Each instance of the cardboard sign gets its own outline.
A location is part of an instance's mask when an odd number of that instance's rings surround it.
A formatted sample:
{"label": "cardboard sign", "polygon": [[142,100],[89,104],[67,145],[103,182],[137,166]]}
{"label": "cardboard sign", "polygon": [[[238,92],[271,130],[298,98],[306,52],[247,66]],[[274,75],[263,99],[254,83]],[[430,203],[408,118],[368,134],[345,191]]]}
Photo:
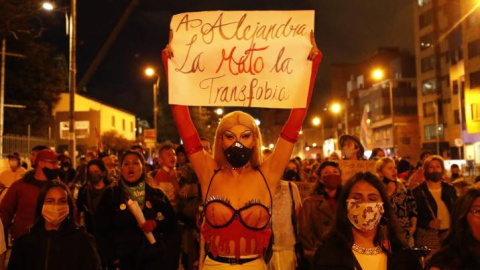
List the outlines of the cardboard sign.
{"label": "cardboard sign", "polygon": [[356,160],[352,161],[346,160],[342,160],[338,162],[341,170],[342,178],[342,182],[343,184],[349,179],[357,173],[360,172],[370,172],[375,174],[375,167],[376,161],[362,160]]}
{"label": "cardboard sign", "polygon": [[312,47],[310,37],[314,24],[314,11],[208,11],[177,14],[172,19],[170,28],[174,36],[170,42],[174,57],[169,60],[168,74],[169,86],[169,104],[201,106],[227,106],[283,108],[304,108],[306,105],[312,62],[306,59]]}

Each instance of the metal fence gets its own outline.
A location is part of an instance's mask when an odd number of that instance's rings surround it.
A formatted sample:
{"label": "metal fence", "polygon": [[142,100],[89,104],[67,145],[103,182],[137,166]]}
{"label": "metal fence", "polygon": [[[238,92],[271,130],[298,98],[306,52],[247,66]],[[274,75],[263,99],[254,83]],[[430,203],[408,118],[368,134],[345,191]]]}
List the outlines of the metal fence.
{"label": "metal fence", "polygon": [[3,149],[2,158],[13,152],[18,152],[23,159],[29,156],[31,151],[31,148],[37,145],[44,145],[48,147],[53,147],[55,143],[53,139],[38,137],[27,136],[17,135],[4,135],[3,138]]}

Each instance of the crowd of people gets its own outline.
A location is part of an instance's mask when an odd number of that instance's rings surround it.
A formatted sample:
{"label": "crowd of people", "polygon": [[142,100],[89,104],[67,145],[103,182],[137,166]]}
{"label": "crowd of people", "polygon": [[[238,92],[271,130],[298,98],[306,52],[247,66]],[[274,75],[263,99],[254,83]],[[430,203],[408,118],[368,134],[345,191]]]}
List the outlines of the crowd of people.
{"label": "crowd of people", "polygon": [[[352,135],[342,135],[339,140],[340,153],[335,152],[325,158],[319,153],[314,162],[291,156],[305,117],[321,55],[312,38],[312,50],[307,58],[313,62],[307,108],[292,109],[273,150],[262,151],[262,134],[253,117],[241,111],[234,111],[224,116],[220,122],[211,146],[208,140],[200,137],[190,117],[188,106],[170,105],[183,145],[164,144],[159,148],[153,163],[148,163],[142,146],[136,145],[118,157],[97,151],[87,152],[77,169],[72,167],[72,157],[56,153],[44,146],[33,147],[30,158],[32,170],[21,169],[20,155],[13,153],[7,157],[10,169],[0,175],[0,226],[6,232],[0,235],[0,269],[164,269],[168,270],[185,269],[256,269],[280,270],[309,269],[394,270],[407,269],[480,270],[480,191],[478,185],[457,185],[462,177],[459,168],[452,167],[449,177],[443,159],[426,151],[421,155],[418,167],[413,167],[408,160],[388,157],[383,149],[374,149],[370,158],[375,164],[374,171],[360,171],[344,180],[341,165],[343,161],[366,162],[365,150],[358,138]],[[313,188],[303,199],[297,183],[310,182]],[[173,56],[168,46],[163,53],[165,67]],[[11,251],[6,265],[9,246]]]}
{"label": "crowd of people", "polygon": [[[375,172],[359,172],[347,181],[342,181],[341,161],[318,155],[307,172],[298,157],[284,160],[285,166],[278,174],[279,183],[270,184],[261,170],[257,170],[260,180],[254,189],[268,198],[233,205],[214,184],[229,181],[217,179],[222,169],[215,169],[205,185],[200,180],[185,146],[166,144],[159,148],[158,156],[151,165],[147,163],[143,149],[137,145],[119,157],[92,152],[73,170],[70,157],[58,154],[43,146],[34,147],[30,156],[31,170],[24,170],[19,154],[13,153],[7,156],[10,169],[0,175],[0,182],[3,186],[0,207],[1,224],[5,232],[0,239],[1,264],[11,269],[139,269],[208,269],[221,265],[250,266],[256,269],[364,269],[480,269],[480,189],[475,184],[458,190],[452,183],[463,176],[454,166],[449,178],[442,158],[424,151],[419,159],[424,161],[416,169],[410,165],[411,172],[399,175],[399,160],[382,155],[375,159]],[[363,147],[353,135],[342,139],[341,160],[348,160],[348,149],[356,149],[350,156],[362,163]],[[239,120],[246,127],[255,123],[247,114],[237,112],[227,117],[235,119],[222,133],[242,139],[248,129],[230,132]],[[310,193],[302,197],[297,185],[313,181]],[[214,157],[209,144],[202,143],[197,150]],[[248,188],[239,193],[237,179],[228,189],[243,197]],[[132,200],[138,205],[143,221],[138,221],[138,213],[131,208]],[[8,246],[12,247],[9,264],[4,264]],[[268,160],[274,153],[264,150],[261,159]],[[236,161],[224,155],[225,168]],[[262,257],[261,263],[251,264]],[[246,245],[247,236],[252,243]],[[248,177],[256,177],[253,171]],[[262,216],[252,219],[258,213]]]}

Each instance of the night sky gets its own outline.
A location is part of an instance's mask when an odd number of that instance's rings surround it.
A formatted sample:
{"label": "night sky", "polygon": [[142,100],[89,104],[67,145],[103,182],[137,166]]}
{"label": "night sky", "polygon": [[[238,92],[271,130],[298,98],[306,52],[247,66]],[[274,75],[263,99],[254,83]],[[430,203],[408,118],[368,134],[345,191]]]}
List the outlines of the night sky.
{"label": "night sky", "polygon": [[[143,76],[143,69],[146,65],[161,66],[161,52],[168,40],[169,23],[172,15],[182,12],[212,10],[292,10],[315,9],[315,34],[318,46],[323,51],[324,57],[320,68],[310,114],[314,114],[322,109],[330,96],[330,64],[361,61],[374,53],[378,46],[396,46],[413,53],[413,8],[414,0],[263,0],[252,1],[184,0],[140,0],[138,4],[101,64],[87,85],[87,95],[115,106],[132,112],[142,119],[152,120],[152,85],[154,81]],[[77,60],[78,71],[77,82],[81,79],[85,71],[130,2],[126,0],[78,1],[78,45]],[[56,28],[46,32],[46,36],[63,31],[63,25],[59,24]],[[166,86],[163,80],[160,89],[161,98],[166,98]],[[61,38],[57,43],[63,43]]]}

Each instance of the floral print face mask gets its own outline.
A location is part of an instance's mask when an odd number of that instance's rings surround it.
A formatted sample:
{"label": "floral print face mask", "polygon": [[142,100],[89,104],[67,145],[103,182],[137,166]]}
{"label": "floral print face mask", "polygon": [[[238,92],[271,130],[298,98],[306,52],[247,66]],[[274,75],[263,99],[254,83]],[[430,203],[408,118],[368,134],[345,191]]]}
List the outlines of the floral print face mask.
{"label": "floral print face mask", "polygon": [[347,204],[348,218],[352,225],[359,230],[364,231],[369,231],[375,228],[379,223],[382,216],[384,212],[383,202],[361,202],[357,200],[353,199],[348,199]]}

